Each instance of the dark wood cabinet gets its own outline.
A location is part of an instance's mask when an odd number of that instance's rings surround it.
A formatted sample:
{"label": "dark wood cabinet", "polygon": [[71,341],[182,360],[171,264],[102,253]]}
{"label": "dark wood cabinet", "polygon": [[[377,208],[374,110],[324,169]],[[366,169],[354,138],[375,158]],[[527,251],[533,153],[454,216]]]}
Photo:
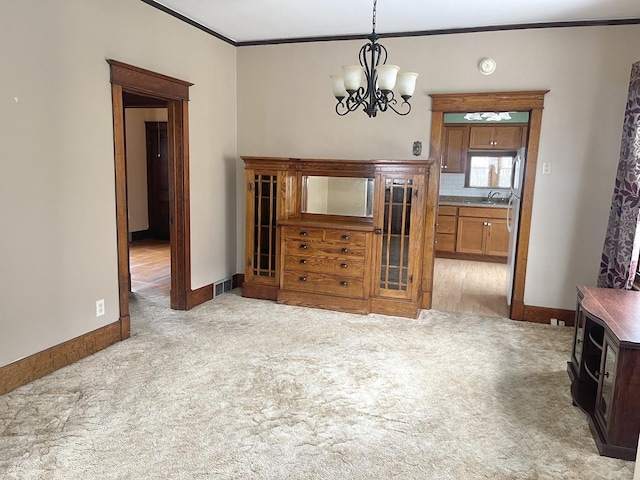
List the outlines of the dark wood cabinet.
{"label": "dark wood cabinet", "polygon": [[447,252],[451,253],[455,252],[456,243],[457,221],[457,212],[458,208],[455,206],[441,205],[438,210],[436,230],[436,243],[435,248],[436,252]]}
{"label": "dark wood cabinet", "polygon": [[482,126],[472,125],[469,131],[469,149],[498,150],[517,150],[522,144],[522,132],[523,128],[519,125]]}
{"label": "dark wood cabinet", "polygon": [[458,214],[456,245],[456,252],[461,253],[504,257],[508,256],[509,236],[506,220],[506,209],[501,208],[459,207]]}
{"label": "dark wood cabinet", "polygon": [[640,315],[640,292],[579,286],[571,358],[566,367],[571,381],[571,394],[574,404],[580,407],[587,415],[591,432],[601,455],[635,461],[640,431]]}
{"label": "dark wood cabinet", "polygon": [[469,141],[469,125],[453,125],[444,127],[444,147],[441,168],[443,173],[464,173],[466,169],[466,159]]}

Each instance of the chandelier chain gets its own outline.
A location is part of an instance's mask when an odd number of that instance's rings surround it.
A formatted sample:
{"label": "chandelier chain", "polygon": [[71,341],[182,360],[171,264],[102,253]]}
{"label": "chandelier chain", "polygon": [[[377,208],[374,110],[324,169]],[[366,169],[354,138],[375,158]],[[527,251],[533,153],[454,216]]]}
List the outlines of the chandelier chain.
{"label": "chandelier chain", "polygon": [[375,34],[376,26],[376,10],[377,0],[374,0],[373,6],[372,25],[372,33]]}

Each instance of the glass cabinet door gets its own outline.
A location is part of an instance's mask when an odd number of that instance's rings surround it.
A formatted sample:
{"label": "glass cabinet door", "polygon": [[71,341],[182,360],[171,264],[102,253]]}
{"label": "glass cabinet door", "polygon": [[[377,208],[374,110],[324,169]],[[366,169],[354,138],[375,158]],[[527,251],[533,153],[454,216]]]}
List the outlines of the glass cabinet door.
{"label": "glass cabinet door", "polygon": [[422,227],[417,217],[420,209],[414,207],[418,198],[418,186],[415,178],[389,175],[382,175],[378,191],[379,199],[379,207],[375,221],[375,231],[378,242],[378,254],[376,260],[377,280],[375,286],[375,295],[411,299],[415,289],[413,279],[416,257],[419,253],[419,247],[416,240],[419,236],[416,230]]}
{"label": "glass cabinet door", "polygon": [[262,280],[266,283],[278,282],[277,261],[278,242],[277,235],[278,207],[278,177],[277,172],[265,173],[249,172],[249,196],[246,207],[251,210],[246,214],[252,217],[253,232],[247,232],[247,241],[251,243],[250,254],[247,263],[247,273],[250,278],[258,281]]}
{"label": "glass cabinet door", "polygon": [[580,304],[578,304],[576,313],[573,344],[572,359],[576,372],[579,369],[582,356],[583,349],[584,343],[584,335],[585,317]]}
{"label": "glass cabinet door", "polygon": [[599,417],[605,430],[609,423],[615,383],[615,375],[617,355],[617,350],[614,346],[610,344],[607,337],[605,344],[601,369],[599,373],[599,378],[601,383],[600,392],[596,404],[596,409]]}

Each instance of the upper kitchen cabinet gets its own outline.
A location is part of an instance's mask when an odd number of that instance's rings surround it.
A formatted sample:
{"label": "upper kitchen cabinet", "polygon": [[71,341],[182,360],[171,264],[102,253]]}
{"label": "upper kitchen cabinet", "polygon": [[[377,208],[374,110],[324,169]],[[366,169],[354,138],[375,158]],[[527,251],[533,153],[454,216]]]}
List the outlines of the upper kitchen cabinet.
{"label": "upper kitchen cabinet", "polygon": [[456,125],[454,126],[444,126],[444,148],[441,167],[443,173],[465,173],[466,156],[469,144],[469,125]]}
{"label": "upper kitchen cabinet", "polygon": [[522,146],[522,131],[526,128],[519,125],[479,126],[470,126],[469,145],[469,149],[502,150],[516,150]]}

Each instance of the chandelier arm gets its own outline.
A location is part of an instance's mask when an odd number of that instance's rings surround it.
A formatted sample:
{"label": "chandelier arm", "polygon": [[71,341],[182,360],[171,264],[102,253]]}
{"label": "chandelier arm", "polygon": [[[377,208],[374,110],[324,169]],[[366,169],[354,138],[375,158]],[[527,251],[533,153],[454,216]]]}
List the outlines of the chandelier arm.
{"label": "chandelier arm", "polygon": [[[405,105],[409,106],[408,107],[407,111],[403,113],[397,109],[392,105],[390,104],[387,106],[397,114],[403,116],[408,115],[411,111],[411,104],[405,101],[404,100],[400,106],[401,108]],[[394,104],[397,103],[394,100]]]}

